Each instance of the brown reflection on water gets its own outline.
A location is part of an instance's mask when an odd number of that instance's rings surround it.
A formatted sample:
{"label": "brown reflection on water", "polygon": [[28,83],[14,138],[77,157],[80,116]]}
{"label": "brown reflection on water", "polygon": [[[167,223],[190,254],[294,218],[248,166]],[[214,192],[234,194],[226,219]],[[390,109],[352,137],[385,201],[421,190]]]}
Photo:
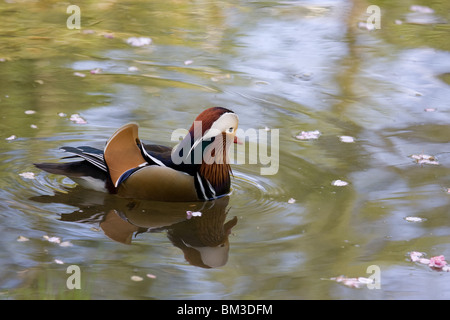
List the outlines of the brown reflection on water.
{"label": "brown reflection on water", "polygon": [[[122,199],[117,197],[99,193],[92,197],[88,197],[89,191],[80,187],[76,187],[68,193],[57,193],[53,196],[46,195],[35,197],[31,200],[43,203],[63,203],[69,205],[77,206],[79,209],[70,213],[61,214],[61,220],[82,223],[91,223],[100,227],[106,236],[115,241],[128,245],[132,244],[132,239],[143,233],[166,232],[168,238],[172,244],[182,250],[186,260],[192,265],[204,268],[212,268],[221,267],[227,264],[230,246],[228,237],[232,229],[237,223],[237,216],[227,221],[229,197],[228,196],[209,202],[171,203],[152,201]],[[202,214],[191,216],[186,212],[199,212]]]}

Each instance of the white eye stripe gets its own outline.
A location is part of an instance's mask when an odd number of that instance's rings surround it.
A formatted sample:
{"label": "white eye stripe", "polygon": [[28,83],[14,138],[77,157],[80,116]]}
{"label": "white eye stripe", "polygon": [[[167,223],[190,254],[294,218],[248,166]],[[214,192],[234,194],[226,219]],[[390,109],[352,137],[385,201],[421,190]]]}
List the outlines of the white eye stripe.
{"label": "white eye stripe", "polygon": [[213,123],[210,129],[217,130],[220,132],[226,132],[231,133],[233,132],[235,127],[237,127],[238,123],[238,117],[236,114],[232,113],[224,113]]}

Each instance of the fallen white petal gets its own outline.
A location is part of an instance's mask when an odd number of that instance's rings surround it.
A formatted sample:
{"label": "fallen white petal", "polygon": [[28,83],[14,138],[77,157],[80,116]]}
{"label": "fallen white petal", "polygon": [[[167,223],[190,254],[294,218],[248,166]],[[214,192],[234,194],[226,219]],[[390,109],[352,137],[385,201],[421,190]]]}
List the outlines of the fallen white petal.
{"label": "fallen white petal", "polygon": [[347,186],[348,184],[348,182],[341,180],[334,180],[332,183],[333,186]]}
{"label": "fallen white petal", "polygon": [[358,281],[363,284],[371,284],[375,281],[373,279],[362,277],[358,277]]}
{"label": "fallen white petal", "polygon": [[12,141],[10,140],[15,140],[17,137],[15,135],[11,135],[11,136],[5,139],[5,140]]}
{"label": "fallen white petal", "polygon": [[59,244],[61,248],[62,247],[70,247],[74,245],[69,241],[65,241],[63,242],[62,242]]}
{"label": "fallen white petal", "polygon": [[309,140],[318,139],[321,133],[317,130],[313,130],[315,131],[302,131],[298,136],[297,134],[296,139],[303,140]]}
{"label": "fallen white petal", "polygon": [[428,164],[435,165],[439,165],[439,162],[434,160],[422,160],[417,163],[422,164]]}
{"label": "fallen white petal", "polygon": [[143,46],[151,44],[152,40],[151,38],[145,37],[131,37],[127,39],[126,42],[132,46],[140,47]]}
{"label": "fallen white petal", "polygon": [[288,201],[289,204],[292,204],[296,202],[297,201],[293,198],[290,198]]}
{"label": "fallen white petal", "polygon": [[143,278],[139,276],[133,275],[132,277],[131,275],[131,280],[134,281],[138,282],[139,281],[143,281]]}
{"label": "fallen white petal", "polygon": [[420,5],[411,5],[410,8],[410,10],[414,12],[425,13],[434,13],[434,10],[429,7]]}
{"label": "fallen white petal", "polygon": [[37,112],[33,110],[27,110],[26,109],[25,114],[29,115],[34,114]]}
{"label": "fallen white petal", "polygon": [[63,261],[58,259],[54,259],[54,262],[58,264],[64,264],[64,262]]}
{"label": "fallen white petal", "polygon": [[421,164],[425,164],[438,165],[439,163],[436,158],[436,157],[430,155],[424,154],[420,154],[418,155],[414,154],[410,156],[412,157],[415,161],[416,159],[416,163]]}
{"label": "fallen white petal", "polygon": [[26,179],[35,179],[35,174],[32,172],[24,172],[22,173],[21,173],[18,175]]}
{"label": "fallen white petal", "polygon": [[30,240],[28,238],[23,236],[19,236],[17,239],[18,242],[25,242]]}
{"label": "fallen white petal", "polygon": [[48,241],[52,243],[56,243],[60,244],[61,243],[61,239],[58,237],[49,237],[48,235],[44,235],[43,238]]}
{"label": "fallen white petal", "polygon": [[355,141],[353,137],[349,136],[341,136],[339,137],[341,142],[348,143],[353,143]]}
{"label": "fallen white petal", "polygon": [[150,274],[146,274],[147,277],[152,279],[156,279],[157,278],[156,275]]}
{"label": "fallen white petal", "polygon": [[424,219],[419,217],[406,217],[405,220],[409,222],[420,222],[424,221]]}
{"label": "fallen white petal", "polygon": [[419,261],[420,257],[424,256],[423,255],[423,253],[414,251],[410,252],[410,257],[413,262]]}

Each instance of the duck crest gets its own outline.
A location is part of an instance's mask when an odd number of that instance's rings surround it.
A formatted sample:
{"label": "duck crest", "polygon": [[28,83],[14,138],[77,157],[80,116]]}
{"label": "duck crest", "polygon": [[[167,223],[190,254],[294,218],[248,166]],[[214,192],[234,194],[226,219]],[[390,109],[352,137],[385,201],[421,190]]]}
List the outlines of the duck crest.
{"label": "duck crest", "polygon": [[[193,133],[204,135],[207,130],[211,128],[213,124],[219,117],[225,113],[234,113],[234,112],[228,109],[221,107],[214,107],[205,110],[197,116],[188,132],[194,137]],[[195,124],[200,122],[201,124],[201,132],[194,132],[195,128]]]}

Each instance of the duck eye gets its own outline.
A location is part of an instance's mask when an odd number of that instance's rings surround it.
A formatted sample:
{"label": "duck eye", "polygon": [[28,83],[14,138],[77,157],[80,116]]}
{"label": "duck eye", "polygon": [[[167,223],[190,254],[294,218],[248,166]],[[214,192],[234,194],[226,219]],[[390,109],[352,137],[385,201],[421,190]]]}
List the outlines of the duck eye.
{"label": "duck eye", "polygon": [[230,127],[228,130],[229,133],[232,133],[234,129],[233,127]]}

